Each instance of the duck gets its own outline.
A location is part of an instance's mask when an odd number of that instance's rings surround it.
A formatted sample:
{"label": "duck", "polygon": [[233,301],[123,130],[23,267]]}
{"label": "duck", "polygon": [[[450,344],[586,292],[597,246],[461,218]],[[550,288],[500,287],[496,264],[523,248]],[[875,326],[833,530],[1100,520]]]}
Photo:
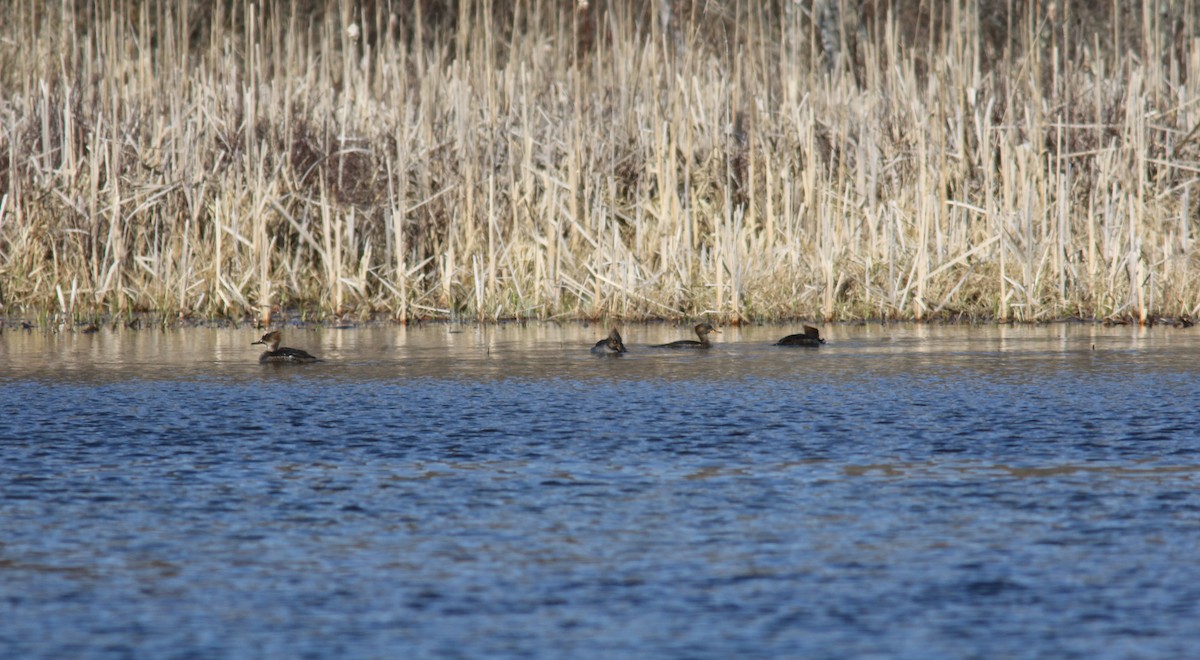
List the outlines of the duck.
{"label": "duck", "polygon": [[783,346],[794,346],[817,347],[826,342],[820,337],[819,330],[813,326],[805,325],[803,334],[788,335],[777,342],[776,345]]}
{"label": "duck", "polygon": [[707,336],[713,332],[719,332],[709,323],[706,322],[695,325],[694,330],[700,340],[680,340],[655,346],[655,348],[710,348],[712,345]]}
{"label": "duck", "polygon": [[319,359],[303,350],[279,346],[282,341],[282,333],[279,329],[265,333],[258,341],[254,342],[250,345],[265,345],[268,349],[260,355],[259,362],[262,364],[305,364],[319,361]]}
{"label": "duck", "polygon": [[606,338],[599,341],[591,348],[591,353],[601,355],[619,355],[628,351],[623,343],[622,338],[617,329],[614,328]]}

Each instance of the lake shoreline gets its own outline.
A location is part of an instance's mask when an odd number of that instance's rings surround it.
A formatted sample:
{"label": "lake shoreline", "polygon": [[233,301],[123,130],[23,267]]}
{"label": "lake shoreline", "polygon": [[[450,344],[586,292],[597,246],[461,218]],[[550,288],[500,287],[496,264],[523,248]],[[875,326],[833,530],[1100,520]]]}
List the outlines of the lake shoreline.
{"label": "lake shoreline", "polygon": [[607,328],[629,326],[686,326],[698,319],[705,319],[722,326],[741,327],[783,327],[805,325],[853,327],[858,326],[1014,326],[1083,325],[1165,327],[1184,329],[1192,327],[1194,320],[1187,315],[1173,316],[1152,315],[1144,324],[1131,317],[1088,318],[1069,317],[1032,321],[958,316],[924,319],[883,319],[877,318],[823,321],[813,317],[742,320],[723,319],[718,315],[702,315],[667,318],[646,318],[624,319],[614,317],[549,319],[515,318],[476,319],[472,318],[425,318],[400,321],[385,315],[376,315],[363,319],[306,319],[299,313],[277,315],[267,322],[248,315],[240,318],[174,318],[149,313],[133,315],[109,315],[85,316],[68,322],[55,315],[21,316],[0,316],[0,332],[37,331],[89,334],[103,330],[117,331],[243,328],[261,330],[274,327],[343,330],[385,326],[416,328],[427,326],[459,326],[468,327],[544,325]]}

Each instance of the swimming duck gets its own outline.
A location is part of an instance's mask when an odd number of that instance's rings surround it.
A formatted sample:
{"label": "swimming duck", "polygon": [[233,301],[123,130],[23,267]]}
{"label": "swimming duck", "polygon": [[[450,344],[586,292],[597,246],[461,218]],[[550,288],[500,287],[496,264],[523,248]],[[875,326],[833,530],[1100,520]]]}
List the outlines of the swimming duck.
{"label": "swimming duck", "polygon": [[591,349],[591,353],[595,354],[612,355],[618,355],[628,351],[623,343],[622,338],[617,329],[614,328],[608,336],[608,337],[597,342]]}
{"label": "swimming duck", "polygon": [[655,348],[708,348],[712,345],[708,338],[708,334],[714,332],[719,332],[708,322],[698,324],[693,328],[700,341],[692,340],[680,340],[655,346]]}
{"label": "swimming duck", "polygon": [[795,346],[816,347],[826,343],[824,339],[820,338],[818,329],[812,326],[804,325],[804,334],[793,334],[785,337],[778,341],[776,345],[785,346]]}
{"label": "swimming duck", "polygon": [[282,340],[282,333],[278,329],[264,334],[260,340],[254,342],[250,345],[264,345],[268,348],[259,358],[260,363],[296,364],[309,363],[319,361],[319,359],[303,350],[279,346]]}

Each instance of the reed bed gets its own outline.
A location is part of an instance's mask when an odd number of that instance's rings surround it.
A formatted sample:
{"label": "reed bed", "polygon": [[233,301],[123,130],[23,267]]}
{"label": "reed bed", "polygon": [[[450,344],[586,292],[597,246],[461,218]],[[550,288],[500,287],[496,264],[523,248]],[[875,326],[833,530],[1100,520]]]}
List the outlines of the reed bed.
{"label": "reed bed", "polygon": [[1200,314],[1200,268],[1195,243],[1200,217],[1200,4],[1183,0],[1116,0],[1111,3],[957,0],[940,3],[827,0],[592,1],[235,2],[13,0],[0,8],[0,302],[3,315],[176,315],[211,318],[301,313],[305,318],[710,318],[727,322],[813,318],[1049,320],[1074,317],[1133,319]]}

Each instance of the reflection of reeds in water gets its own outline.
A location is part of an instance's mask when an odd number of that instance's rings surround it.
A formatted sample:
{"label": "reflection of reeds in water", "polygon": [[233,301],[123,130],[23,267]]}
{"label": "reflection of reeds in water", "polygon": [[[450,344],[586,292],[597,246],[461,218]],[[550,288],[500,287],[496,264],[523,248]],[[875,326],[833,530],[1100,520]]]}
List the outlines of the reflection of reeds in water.
{"label": "reflection of reeds in water", "polygon": [[0,51],[0,256],[5,310],[37,305],[64,315],[147,310],[215,315],[258,313],[296,305],[320,314],[386,312],[401,320],[414,317],[709,316],[716,318],[996,317],[1029,320],[1076,315],[1145,318],[1151,311],[1200,313],[1200,284],[1194,252],[1200,115],[1200,8],[1177,2],[1165,17],[1154,3],[1125,0],[1066,16],[1001,14],[1009,4],[956,0],[937,16],[883,17],[823,1],[814,15],[793,4],[731,0],[709,3],[534,3],[458,2],[411,3],[389,15],[385,3],[321,3],[218,3],[183,14],[176,3],[105,2],[93,7],[15,0],[0,11]]}

